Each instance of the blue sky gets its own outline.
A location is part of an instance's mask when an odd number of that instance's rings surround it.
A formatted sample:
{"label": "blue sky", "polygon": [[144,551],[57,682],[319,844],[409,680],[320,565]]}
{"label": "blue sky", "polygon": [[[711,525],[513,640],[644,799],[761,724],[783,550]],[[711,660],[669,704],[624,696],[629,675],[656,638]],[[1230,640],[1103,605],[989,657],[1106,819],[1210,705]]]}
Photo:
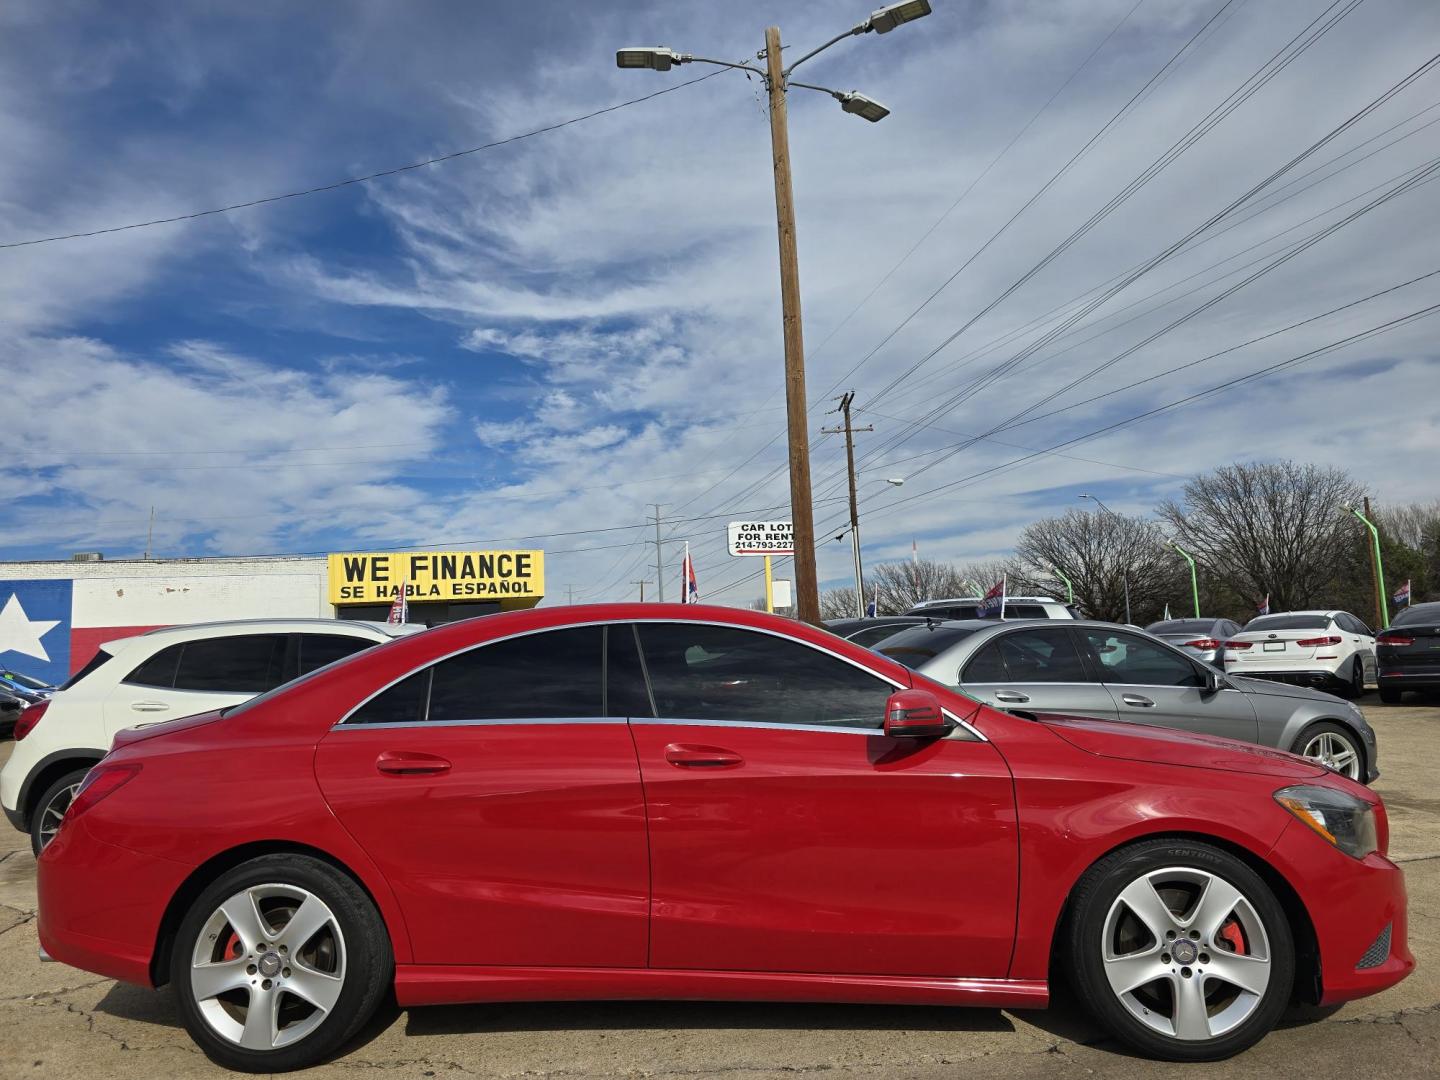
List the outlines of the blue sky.
{"label": "blue sky", "polygon": [[[667,539],[691,541],[706,598],[744,604],[758,589],[723,552],[724,522],[785,504],[777,276],[768,136],[759,83],[726,72],[691,88],[509,146],[344,190],[174,225],[0,251],[0,346],[15,408],[0,435],[0,559],[63,558],[75,549],[138,556],[153,505],[157,555],[208,555],[519,542],[548,549],[550,593],[594,600],[633,595],[632,579],[654,576],[647,503],[664,503]],[[1434,270],[1439,186],[1417,186],[1108,368],[1104,363],[1245,276],[1244,266],[1343,218],[1440,152],[1440,73],[1431,72],[1079,322],[1068,335],[1031,353],[1050,313],[1168,247],[1429,58],[1440,11],[1422,0],[1363,3],[1104,221],[933,357],[927,358],[1330,5],[1320,0],[936,2],[924,23],[845,42],[805,67],[805,80],[866,92],[894,110],[882,124],[864,124],[819,95],[794,92],[791,113],[819,527],[843,528],[843,448],[821,434],[834,393],[856,389],[862,498],[868,562],[922,554],[968,561],[1005,553],[1026,521],[1070,508],[1087,489],[1121,510],[1144,510],[1214,463],[1288,456],[1350,468],[1381,502],[1435,497],[1432,479],[1393,463],[1438,449],[1435,320],[1419,321],[1223,395],[1011,467],[1014,459],[1440,301],[1440,276],[1125,391],[1123,387]],[[730,59],[752,56],[773,21],[802,49],[865,17],[866,3],[377,3],[120,5],[11,0],[0,24],[0,243],[147,220],[328,182],[517,134],[706,73],[616,71],[614,48],[644,42]],[[897,332],[897,326],[948,278],[1198,30],[1199,38],[1074,167]],[[1002,422],[1059,391],[1042,413],[1112,390],[1112,396],[1025,424]],[[842,584],[850,566],[845,544],[824,545],[821,577]],[[1100,43],[1105,43],[1008,151],[1004,149]]]}

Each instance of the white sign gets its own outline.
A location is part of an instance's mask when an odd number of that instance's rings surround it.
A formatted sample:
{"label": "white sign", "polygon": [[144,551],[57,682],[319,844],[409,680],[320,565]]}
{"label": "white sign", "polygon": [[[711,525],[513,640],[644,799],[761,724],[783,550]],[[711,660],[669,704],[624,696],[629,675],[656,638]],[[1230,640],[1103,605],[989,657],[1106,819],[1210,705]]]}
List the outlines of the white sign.
{"label": "white sign", "polygon": [[773,579],[772,584],[772,604],[776,609],[793,608],[794,604],[792,582],[787,579]]}
{"label": "white sign", "polygon": [[774,522],[741,521],[728,523],[728,539],[729,555],[736,556],[792,555],[794,549],[792,523],[788,521]]}

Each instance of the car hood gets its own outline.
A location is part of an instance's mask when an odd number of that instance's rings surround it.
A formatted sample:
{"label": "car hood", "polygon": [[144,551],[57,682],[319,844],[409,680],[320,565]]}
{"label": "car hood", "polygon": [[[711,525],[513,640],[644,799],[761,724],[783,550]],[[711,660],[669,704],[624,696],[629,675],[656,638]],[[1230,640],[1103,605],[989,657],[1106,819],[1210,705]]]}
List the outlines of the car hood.
{"label": "car hood", "polygon": [[1308,687],[1271,680],[1243,677],[1234,675],[1227,672],[1225,678],[1237,689],[1249,695],[1321,701],[1332,703],[1341,699],[1336,695]]}
{"label": "car hood", "polygon": [[1042,722],[1059,737],[1084,752],[1108,758],[1266,775],[1298,780],[1327,775],[1327,770],[1297,755],[1245,742],[1143,725],[1047,715]]}

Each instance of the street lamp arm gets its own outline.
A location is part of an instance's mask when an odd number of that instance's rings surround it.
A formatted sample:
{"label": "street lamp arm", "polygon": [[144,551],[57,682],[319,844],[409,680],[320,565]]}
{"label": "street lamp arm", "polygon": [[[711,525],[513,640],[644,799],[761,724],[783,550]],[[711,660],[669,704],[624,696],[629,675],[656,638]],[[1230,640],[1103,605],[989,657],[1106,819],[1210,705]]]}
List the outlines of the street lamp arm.
{"label": "street lamp arm", "polygon": [[846,95],[842,92],[816,85],[787,80],[787,88],[794,87],[809,89],[827,94],[839,100],[843,100]]}
{"label": "street lamp arm", "polygon": [[867,20],[836,36],[818,47],[803,55],[783,70],[783,74],[788,84],[788,77],[793,70],[808,60],[847,38],[865,33],[870,29],[869,21]]}
{"label": "street lamp arm", "polygon": [[763,79],[767,78],[766,72],[759,68],[745,63],[736,63],[695,56],[691,54],[679,54],[676,58],[677,63],[704,63],[748,72],[759,76]]}

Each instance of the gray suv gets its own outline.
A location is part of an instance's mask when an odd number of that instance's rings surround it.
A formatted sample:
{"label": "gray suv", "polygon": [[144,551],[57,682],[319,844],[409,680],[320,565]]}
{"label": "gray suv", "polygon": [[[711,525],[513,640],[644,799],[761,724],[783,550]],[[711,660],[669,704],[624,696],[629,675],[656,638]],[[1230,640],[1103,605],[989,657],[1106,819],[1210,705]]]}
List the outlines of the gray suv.
{"label": "gray suv", "polygon": [[930,678],[998,708],[1020,713],[1049,713],[1155,725],[1252,742],[1295,752],[1368,784],[1378,777],[1376,736],[1358,708],[1338,697],[1312,689],[1224,674],[1144,631],[1095,621],[1001,623],[975,620],[921,625],[885,639],[874,650]]}

